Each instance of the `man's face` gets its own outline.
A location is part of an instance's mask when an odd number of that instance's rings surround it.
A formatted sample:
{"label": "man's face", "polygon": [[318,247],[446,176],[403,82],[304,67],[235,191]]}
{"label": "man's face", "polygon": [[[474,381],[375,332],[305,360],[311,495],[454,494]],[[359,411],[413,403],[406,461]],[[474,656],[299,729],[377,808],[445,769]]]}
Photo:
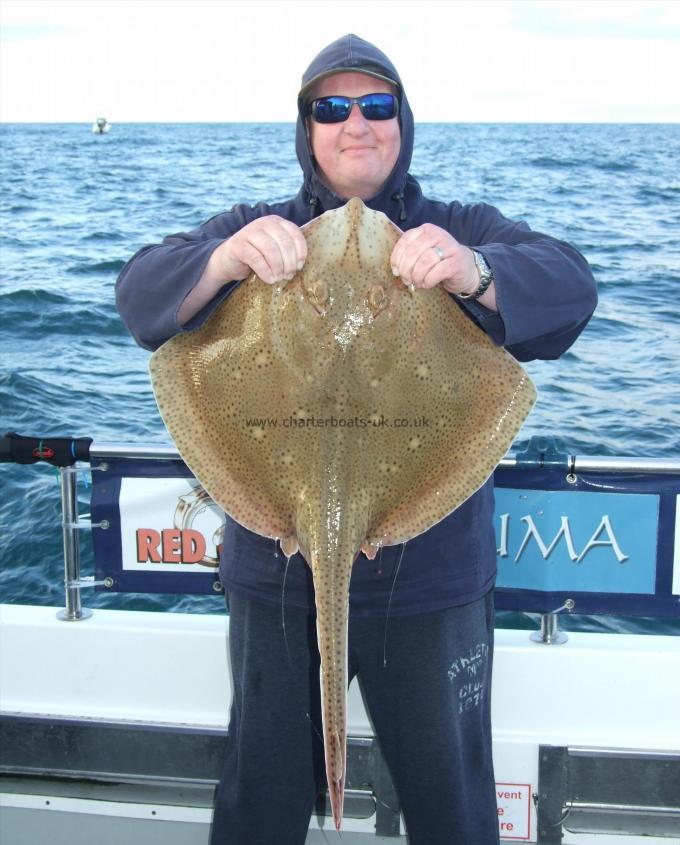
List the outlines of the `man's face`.
{"label": "man's face", "polygon": [[[343,199],[355,197],[367,199],[375,195],[382,187],[397,161],[400,149],[400,129],[397,117],[388,120],[370,121],[364,118],[358,105],[354,103],[347,121],[330,124],[320,124],[309,118],[310,142],[320,175],[327,186]],[[332,95],[357,97],[371,93],[394,93],[394,87],[385,81],[358,72],[342,72],[321,80],[308,96],[310,100]]]}

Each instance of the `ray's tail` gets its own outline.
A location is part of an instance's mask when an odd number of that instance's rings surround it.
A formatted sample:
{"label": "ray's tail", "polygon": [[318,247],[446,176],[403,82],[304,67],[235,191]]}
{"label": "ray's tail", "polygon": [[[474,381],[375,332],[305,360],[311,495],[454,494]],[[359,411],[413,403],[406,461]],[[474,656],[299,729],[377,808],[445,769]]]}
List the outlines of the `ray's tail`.
{"label": "ray's tail", "polygon": [[317,636],[321,662],[321,696],[325,759],[328,788],[335,826],[338,831],[342,822],[346,765],[346,737],[348,669],[347,644],[348,631],[349,581],[352,559],[346,565],[336,560],[331,562],[327,560],[313,562],[317,612]]}

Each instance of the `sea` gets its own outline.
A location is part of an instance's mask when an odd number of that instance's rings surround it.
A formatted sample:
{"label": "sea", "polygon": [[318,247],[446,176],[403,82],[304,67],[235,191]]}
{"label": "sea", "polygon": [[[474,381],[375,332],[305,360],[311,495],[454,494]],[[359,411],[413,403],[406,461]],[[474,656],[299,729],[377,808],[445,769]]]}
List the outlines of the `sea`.
{"label": "sea", "polygon": [[[237,203],[283,200],[297,192],[302,177],[294,150],[294,124],[114,124],[107,135],[94,135],[89,124],[0,124],[0,431],[42,436],[90,436],[98,443],[169,444],[149,385],[148,352],[135,346],[115,310],[114,283],[126,260],[142,246],[179,231],[187,231]],[[580,339],[560,360],[526,364],[540,398],[515,445],[521,446],[534,434],[558,435],[575,455],[680,458],[678,351],[680,347],[680,124],[454,124],[417,125],[412,171],[432,199],[491,203],[509,217],[572,243],[588,258],[599,285],[600,305]],[[0,465],[0,602],[64,606],[58,472],[47,465],[18,466]],[[83,605],[201,613],[224,611],[220,597],[103,594],[88,590],[83,593]],[[566,629],[680,634],[680,622],[573,616],[562,621]],[[502,625],[536,627],[535,617],[517,613],[499,618]],[[83,574],[93,572],[89,543],[83,537]],[[79,493],[81,512],[87,512],[89,491],[85,472]]]}

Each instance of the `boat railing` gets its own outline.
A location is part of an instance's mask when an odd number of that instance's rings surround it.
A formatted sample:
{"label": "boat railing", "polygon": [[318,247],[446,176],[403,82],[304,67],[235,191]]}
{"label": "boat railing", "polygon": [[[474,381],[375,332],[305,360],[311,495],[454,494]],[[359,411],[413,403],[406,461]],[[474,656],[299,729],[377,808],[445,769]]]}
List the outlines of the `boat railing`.
{"label": "boat railing", "polygon": [[[680,470],[680,459],[598,456],[571,456],[559,451],[554,438],[532,438],[530,447],[520,452],[510,453],[500,461],[499,468],[514,468],[524,466],[560,466],[578,472],[612,472],[666,474],[677,474]],[[171,445],[148,445],[100,443],[92,442],[90,449],[90,459],[104,460],[109,457],[136,459],[169,460],[181,460],[178,450]]]}
{"label": "boat railing", "polygon": [[[558,644],[567,638],[558,625],[559,613],[607,614],[661,618],[680,618],[680,486],[680,460],[645,458],[575,456],[555,437],[533,437],[525,449],[506,456],[494,472],[496,507],[495,520],[499,575],[495,593],[496,609],[539,613],[540,629],[531,638],[546,644]],[[103,444],[84,438],[32,438],[8,435],[0,439],[0,461],[24,463],[43,461],[57,466],[60,474],[64,568],[65,606],[57,615],[64,621],[80,621],[92,613],[82,605],[81,590],[91,588],[106,592],[216,593],[222,590],[217,571],[223,517],[172,446]],[[80,553],[83,531],[92,533],[96,573],[85,577],[81,573]],[[78,477],[87,472],[92,474],[90,514],[78,511]]]}

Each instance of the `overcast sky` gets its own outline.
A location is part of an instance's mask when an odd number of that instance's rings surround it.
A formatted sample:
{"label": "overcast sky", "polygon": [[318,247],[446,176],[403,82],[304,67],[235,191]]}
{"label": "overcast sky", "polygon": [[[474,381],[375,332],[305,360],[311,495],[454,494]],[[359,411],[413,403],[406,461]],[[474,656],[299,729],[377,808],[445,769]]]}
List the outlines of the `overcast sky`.
{"label": "overcast sky", "polygon": [[112,122],[293,121],[301,72],[321,47],[351,31],[379,45],[400,69],[417,121],[569,121],[678,122],[680,111],[680,1],[627,0],[439,0],[341,0],[247,0],[45,0],[0,0],[0,121],[89,122],[102,115]]}

